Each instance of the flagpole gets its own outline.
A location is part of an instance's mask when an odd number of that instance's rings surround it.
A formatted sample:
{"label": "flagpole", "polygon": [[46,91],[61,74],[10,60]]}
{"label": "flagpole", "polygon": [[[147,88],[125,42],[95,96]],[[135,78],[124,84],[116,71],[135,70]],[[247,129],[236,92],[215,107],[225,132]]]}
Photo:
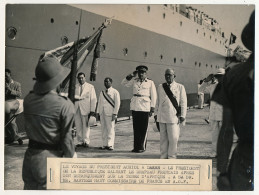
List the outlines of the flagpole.
{"label": "flagpole", "polygon": [[[61,63],[63,66],[71,68],[71,71],[67,78],[61,83],[62,92],[65,92],[67,88],[68,90],[68,96],[71,100],[72,102],[74,99],[74,95],[70,93],[74,93],[75,90],[71,89],[71,87],[75,86],[76,77],[76,73],[78,69],[82,62],[78,61],[77,57],[79,57],[76,55],[85,49],[87,49],[92,42],[96,37],[100,31],[107,27],[107,26],[111,24],[112,18],[109,18],[105,20],[105,22],[97,30],[83,43],[84,44],[79,46],[79,38],[78,36],[78,41],[75,41],[73,46],[70,48],[73,48],[73,58],[74,59],[70,60],[70,55],[63,59],[64,58],[61,59],[62,63]],[[76,65],[72,64],[76,61],[73,60],[77,58]],[[74,79],[74,84],[72,83],[71,85],[71,79]],[[75,68],[76,70],[72,69]],[[80,32],[80,31],[81,30],[77,31]],[[74,51],[77,50],[77,52]],[[76,57],[76,58],[74,57],[75,55]],[[79,37],[79,32],[78,35]],[[71,62],[71,66],[70,64]]]}
{"label": "flagpole", "polygon": [[82,11],[81,9],[80,16],[78,32],[77,42],[76,42],[74,50],[72,63],[71,66],[70,78],[69,85],[68,96],[73,103],[74,103],[75,99],[75,89],[76,81],[77,65],[77,56],[79,41],[80,31],[81,23]]}

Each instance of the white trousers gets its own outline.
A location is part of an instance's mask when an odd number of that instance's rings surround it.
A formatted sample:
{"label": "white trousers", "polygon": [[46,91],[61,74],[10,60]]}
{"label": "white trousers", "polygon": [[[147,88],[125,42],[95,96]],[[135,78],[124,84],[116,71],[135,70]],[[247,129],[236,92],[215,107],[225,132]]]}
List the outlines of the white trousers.
{"label": "white trousers", "polygon": [[109,146],[113,148],[114,148],[115,132],[115,121],[116,120],[112,121],[112,116],[108,116],[104,114],[101,114],[100,117],[101,126],[102,134],[102,138],[103,146]]}
{"label": "white trousers", "polygon": [[160,158],[163,159],[169,159],[176,158],[177,152],[177,146],[180,134],[180,129],[179,124],[167,123],[159,123],[160,131],[160,151],[161,155]]}
{"label": "white trousers", "polygon": [[212,135],[211,141],[212,139],[212,154],[215,155],[216,155],[217,147],[217,142],[220,130],[222,125],[222,121],[220,121],[210,120],[210,124],[212,133],[211,135]]}
{"label": "white trousers", "polygon": [[88,115],[82,115],[79,108],[77,110],[75,118],[76,131],[77,131],[75,142],[76,145],[79,144],[85,143],[90,144],[90,127],[88,125]]}
{"label": "white trousers", "polygon": [[198,108],[201,108],[199,109],[203,108],[204,104],[204,94],[200,94],[199,96],[198,94]]}

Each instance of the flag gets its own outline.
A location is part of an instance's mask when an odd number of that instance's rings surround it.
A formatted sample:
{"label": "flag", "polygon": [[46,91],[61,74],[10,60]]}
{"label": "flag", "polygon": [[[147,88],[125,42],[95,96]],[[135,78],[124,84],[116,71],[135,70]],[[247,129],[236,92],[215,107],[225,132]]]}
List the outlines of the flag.
{"label": "flag", "polygon": [[[86,58],[93,49],[95,45],[100,45],[99,40],[100,42],[100,37],[102,34],[102,30],[111,24],[112,19],[106,19],[102,26],[98,28],[98,30],[91,35],[92,36],[86,38],[82,38],[76,41],[69,43],[65,45],[46,52],[45,53],[41,55],[40,59],[45,57],[48,56],[53,56],[57,58],[63,66],[71,69],[74,52],[77,45],[77,71],[81,68]],[[62,90],[63,92],[68,88],[69,78],[70,80],[70,75],[68,75],[65,79],[61,85]],[[100,51],[99,53],[94,55],[94,59],[96,62],[96,58],[100,58]],[[97,70],[97,67],[91,68],[95,70],[94,72],[96,77]],[[97,47],[95,53],[99,48],[100,47]],[[96,63],[93,63],[92,66],[96,65]]]}
{"label": "flag", "polygon": [[[78,44],[77,63],[77,71],[81,68],[86,58],[93,49],[97,41],[98,36],[99,38],[99,33],[94,36],[88,38],[84,38],[77,40],[79,41]],[[66,67],[71,68],[74,50],[77,43],[75,41],[73,45],[65,54],[64,54],[60,61],[61,64]],[[61,86],[61,88],[66,89],[68,86],[70,75],[68,75],[68,76],[63,82]]]}
{"label": "flag", "polygon": [[234,44],[236,40],[236,36],[235,35],[231,33],[229,41],[229,45]]}
{"label": "flag", "polygon": [[[75,41],[65,45],[49,51],[45,52],[41,57],[42,58],[49,56],[53,56],[57,58],[63,66],[71,69],[72,62],[74,50],[77,43],[77,41]],[[100,32],[93,37],[82,38],[78,40],[78,54],[77,52],[78,57],[77,70],[79,70],[80,69],[89,53],[91,52],[95,45]],[[63,88],[67,88],[68,82],[70,77],[68,76],[63,82],[61,86]]]}
{"label": "flag", "polygon": [[99,61],[101,50],[101,43],[100,45],[102,35],[102,31],[101,31],[97,38],[97,42],[94,50],[94,57],[92,63],[90,77],[90,81],[95,81],[96,79],[97,72]]}

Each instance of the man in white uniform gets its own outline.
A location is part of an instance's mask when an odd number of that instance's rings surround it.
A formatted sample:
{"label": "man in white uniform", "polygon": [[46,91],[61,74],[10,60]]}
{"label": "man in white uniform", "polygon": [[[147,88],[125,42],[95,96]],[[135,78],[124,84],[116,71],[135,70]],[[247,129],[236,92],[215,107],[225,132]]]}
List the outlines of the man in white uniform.
{"label": "man in white uniform", "polygon": [[106,90],[101,91],[99,98],[97,109],[97,114],[101,115],[100,116],[101,127],[102,131],[102,135],[103,147],[100,148],[102,149],[113,150],[114,148],[115,132],[115,121],[117,118],[118,113],[120,106],[120,95],[118,91],[112,87],[112,79],[108,77],[104,79],[104,83]]}
{"label": "man in white uniform", "polygon": [[[156,89],[153,81],[147,78],[147,73],[148,67],[141,65],[136,68],[133,74],[129,74],[126,78],[123,79],[121,84],[127,87],[133,86],[133,96],[131,100],[130,106],[130,110],[132,110],[133,123],[134,137],[134,147],[132,152],[140,153],[146,151],[147,135],[147,130],[149,118],[153,114],[156,101],[157,98]],[[138,77],[135,76],[138,74]]]}
{"label": "man in white uniform", "polygon": [[76,112],[75,123],[77,131],[77,137],[75,140],[75,144],[79,146],[89,147],[90,141],[90,128],[88,124],[88,121],[90,117],[95,115],[96,102],[97,102],[94,86],[86,82],[85,75],[84,73],[80,72],[77,77],[79,82],[76,86],[75,93],[75,110]]}
{"label": "man in white uniform", "polygon": [[[223,117],[223,106],[220,104],[212,100],[211,99],[210,106],[210,112],[209,116],[210,126],[212,133],[211,139],[212,141],[212,150],[211,157],[216,157],[217,142],[220,129],[221,129]],[[209,75],[202,84],[199,89],[199,92],[204,92],[208,91],[210,93],[210,97],[212,97],[212,95],[216,95],[218,94],[214,94],[214,92],[219,83],[222,82],[223,75],[225,74],[225,69],[221,68],[220,67],[215,75]]]}
{"label": "man in white uniform", "polygon": [[180,134],[180,129],[179,124],[185,121],[187,109],[187,101],[186,92],[184,86],[174,81],[175,74],[173,69],[167,69],[165,72],[165,77],[166,83],[159,85],[158,90],[158,95],[154,117],[157,122],[159,122],[160,132],[160,150],[161,154],[160,159],[169,159],[176,158],[177,152],[177,147],[178,141]]}

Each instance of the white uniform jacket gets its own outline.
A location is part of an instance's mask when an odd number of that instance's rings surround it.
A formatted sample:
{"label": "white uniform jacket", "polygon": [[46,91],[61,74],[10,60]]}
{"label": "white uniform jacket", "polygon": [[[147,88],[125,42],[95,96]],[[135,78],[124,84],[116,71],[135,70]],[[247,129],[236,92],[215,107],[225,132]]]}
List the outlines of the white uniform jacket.
{"label": "white uniform jacket", "polygon": [[[178,118],[176,115],[176,110],[172,103],[165,92],[163,87],[161,83],[158,88],[158,96],[154,115],[157,115],[157,121],[163,123],[178,123]],[[181,108],[181,117],[182,117],[186,118],[187,106],[187,98],[185,89],[183,85],[175,82],[171,83],[170,88],[176,99],[180,108]]]}
{"label": "white uniform jacket", "polygon": [[[214,101],[211,101],[210,104],[210,109],[209,120],[222,121],[223,119],[223,106]],[[215,81],[215,83],[207,82],[203,82],[200,88],[199,87],[199,92],[209,92],[210,94],[210,98],[211,98],[218,84],[218,81]]]}
{"label": "white uniform jacket", "polygon": [[139,78],[133,78],[130,80],[126,80],[128,79],[124,78],[121,84],[127,87],[129,87],[133,86],[133,96],[131,100],[130,106],[130,110],[137,111],[150,112],[150,108],[153,107],[155,107],[157,96],[156,88],[154,82],[151,80],[147,78],[142,82],[141,83]]}
{"label": "white uniform jacket", "polygon": [[[75,95],[76,96],[78,96],[84,99],[78,100],[80,101],[75,101],[75,110],[80,109],[82,115],[87,115],[91,112],[95,112],[96,104],[97,100],[95,91],[94,86],[90,84],[85,82],[82,86],[80,84],[76,84]],[[81,91],[82,89],[82,93]]]}
{"label": "white uniform jacket", "polygon": [[115,89],[111,87],[108,90],[107,94],[113,99],[115,107],[114,105],[114,107],[107,101],[103,95],[103,92],[100,92],[98,104],[97,109],[97,113],[102,114],[109,116],[112,116],[112,114],[116,114],[117,116],[120,106],[120,96],[119,92]]}

